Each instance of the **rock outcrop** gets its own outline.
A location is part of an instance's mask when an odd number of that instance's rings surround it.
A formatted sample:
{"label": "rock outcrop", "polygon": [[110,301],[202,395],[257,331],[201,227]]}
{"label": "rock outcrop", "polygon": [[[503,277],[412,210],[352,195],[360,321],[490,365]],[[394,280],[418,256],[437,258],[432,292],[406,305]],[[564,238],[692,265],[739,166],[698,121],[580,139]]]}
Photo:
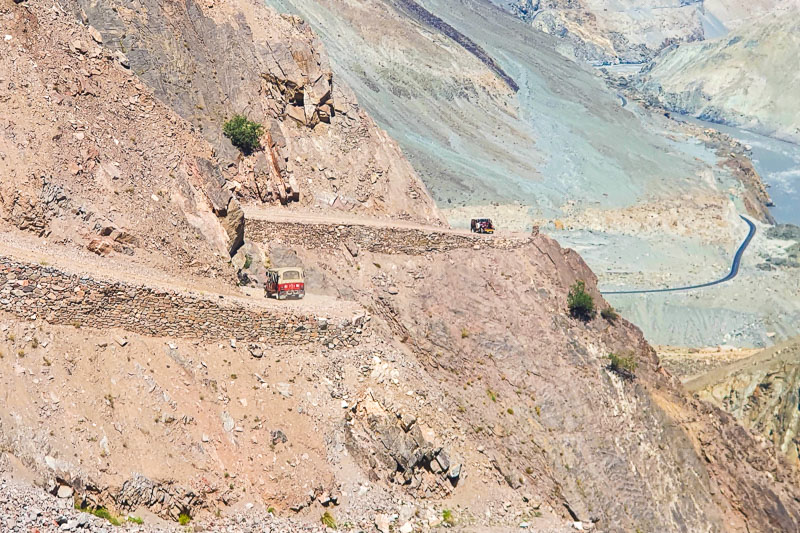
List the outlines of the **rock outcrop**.
{"label": "rock outcrop", "polygon": [[244,215],[238,200],[226,185],[226,181],[219,167],[207,159],[199,157],[189,164],[193,170],[192,174],[210,202],[212,211],[216,214],[226,235],[227,244],[226,248],[229,256],[234,256],[244,242],[245,222]]}
{"label": "rock outcrop", "polygon": [[441,497],[451,493],[463,474],[461,464],[451,462],[448,452],[440,445],[431,442],[425,437],[426,430],[422,429],[423,422],[410,413],[398,412],[394,413],[387,409],[370,391],[347,413],[345,431],[347,448],[370,468],[369,473],[370,478],[404,486],[416,493],[429,496],[436,494]]}
{"label": "rock outcrop", "polygon": [[730,413],[746,427],[758,433],[771,442],[795,465],[800,466],[800,415],[798,408],[800,401],[800,339],[795,338],[751,356],[715,369],[686,383],[687,389]]}

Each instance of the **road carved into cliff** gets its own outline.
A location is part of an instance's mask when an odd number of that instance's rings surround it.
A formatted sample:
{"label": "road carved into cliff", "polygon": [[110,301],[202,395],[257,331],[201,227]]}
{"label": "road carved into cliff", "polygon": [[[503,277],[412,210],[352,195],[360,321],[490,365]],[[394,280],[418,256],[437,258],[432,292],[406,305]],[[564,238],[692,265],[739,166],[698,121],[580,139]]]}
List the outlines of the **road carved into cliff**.
{"label": "road carved into cliff", "polygon": [[712,281],[699,284],[679,287],[654,289],[614,290],[616,291],[600,291],[603,295],[626,294],[638,294],[668,292],[672,292],[690,290],[703,288],[723,283],[733,279],[738,273],[742,257],[746,249],[755,233],[756,229],[755,225],[748,218],[739,215],[747,224],[749,228],[748,234],[742,242],[736,252],[733,259],[730,271],[725,277]]}

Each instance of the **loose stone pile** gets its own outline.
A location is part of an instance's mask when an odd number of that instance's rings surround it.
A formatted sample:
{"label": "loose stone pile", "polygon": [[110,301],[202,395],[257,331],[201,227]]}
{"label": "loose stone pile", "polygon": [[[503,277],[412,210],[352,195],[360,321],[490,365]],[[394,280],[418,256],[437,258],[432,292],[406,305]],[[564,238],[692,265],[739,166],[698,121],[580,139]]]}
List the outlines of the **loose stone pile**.
{"label": "loose stone pile", "polygon": [[[52,533],[66,531],[80,533],[110,533],[121,529],[114,527],[108,520],[74,509],[72,498],[57,498],[35,487],[3,479],[0,483],[0,530],[4,533]],[[304,524],[288,519],[274,516],[267,512],[253,509],[245,511],[232,513],[224,518],[211,519],[187,526],[167,523],[153,524],[138,524],[138,519],[131,516],[136,522],[129,520],[129,516],[115,517],[125,526],[124,531],[132,533],[170,532],[185,533],[187,529],[221,533],[279,532],[296,531],[319,533],[326,531],[324,525]]]}
{"label": "loose stone pile", "polygon": [[244,341],[261,341],[276,345],[296,345],[314,342],[322,342],[331,348],[356,345],[365,320],[345,320],[337,324],[330,324],[324,320],[280,310],[249,308],[243,305],[205,297],[118,282],[103,281],[67,273],[52,267],[20,262],[0,256],[0,309],[25,319],[45,318],[49,323],[102,329],[119,328],[146,335],[213,340],[233,338]]}
{"label": "loose stone pile", "polygon": [[492,237],[476,235],[467,235],[408,228],[376,227],[356,224],[342,225],[310,224],[291,222],[275,222],[248,218],[245,231],[248,240],[260,243],[280,241],[287,245],[303,247],[307,249],[335,249],[344,244],[350,248],[354,246],[374,253],[420,255],[432,252],[444,252],[456,249],[483,247],[502,249],[515,249],[524,245],[529,239]]}

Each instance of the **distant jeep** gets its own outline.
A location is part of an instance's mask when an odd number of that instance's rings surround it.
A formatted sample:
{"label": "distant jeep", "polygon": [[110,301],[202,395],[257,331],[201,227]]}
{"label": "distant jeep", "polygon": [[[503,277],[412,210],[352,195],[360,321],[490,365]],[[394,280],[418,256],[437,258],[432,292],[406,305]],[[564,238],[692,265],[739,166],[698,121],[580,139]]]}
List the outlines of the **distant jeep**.
{"label": "distant jeep", "polygon": [[495,230],[494,226],[491,219],[485,218],[480,218],[478,219],[472,219],[470,226],[471,231],[475,233],[489,234],[493,234]]}

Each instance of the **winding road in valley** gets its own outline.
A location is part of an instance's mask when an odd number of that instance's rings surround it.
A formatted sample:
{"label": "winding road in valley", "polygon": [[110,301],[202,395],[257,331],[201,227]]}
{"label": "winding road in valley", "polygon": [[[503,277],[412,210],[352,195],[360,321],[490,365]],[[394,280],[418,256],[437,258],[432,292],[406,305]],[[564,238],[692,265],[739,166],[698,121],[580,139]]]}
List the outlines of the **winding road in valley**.
{"label": "winding road in valley", "polygon": [[756,229],[755,225],[747,218],[740,215],[740,218],[746,222],[749,228],[748,234],[742,242],[736,252],[734,256],[730,271],[726,276],[720,279],[699,284],[680,287],[655,289],[622,290],[608,291],[600,291],[603,295],[626,294],[640,294],[651,293],[672,292],[690,290],[703,288],[723,283],[733,279],[738,273],[742,257],[746,249],[750,243],[755,233]]}

